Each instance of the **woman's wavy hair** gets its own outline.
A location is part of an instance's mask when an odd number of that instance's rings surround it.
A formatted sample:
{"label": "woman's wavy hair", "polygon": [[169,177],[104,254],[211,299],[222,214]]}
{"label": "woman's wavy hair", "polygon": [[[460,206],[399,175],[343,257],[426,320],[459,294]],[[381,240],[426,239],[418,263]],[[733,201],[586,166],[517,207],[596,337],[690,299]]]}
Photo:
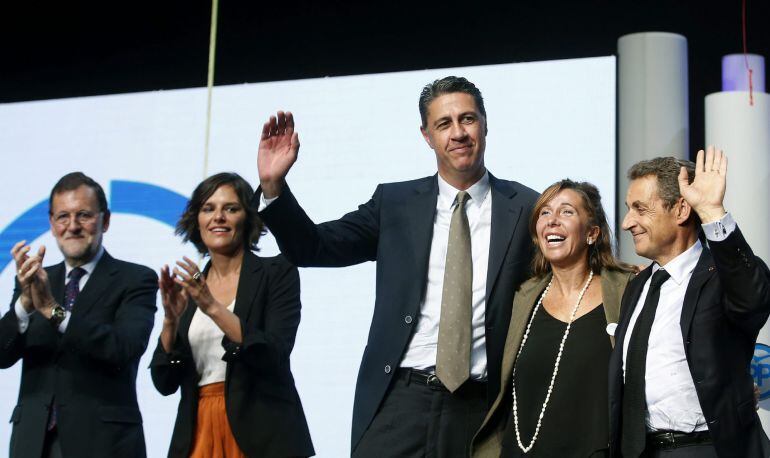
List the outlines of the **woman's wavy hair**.
{"label": "woman's wavy hair", "polygon": [[264,224],[259,217],[257,211],[249,205],[254,193],[253,189],[248,182],[236,173],[222,172],[211,176],[202,181],[194,190],[179,221],[176,226],[175,234],[181,236],[185,242],[190,240],[201,254],[207,254],[208,250],[201,238],[198,220],[198,215],[203,205],[220,187],[228,185],[232,187],[238,197],[239,204],[243,207],[246,214],[243,232],[244,233],[244,249],[257,251],[257,244],[261,236],[265,233]]}
{"label": "woman's wavy hair", "polygon": [[601,203],[600,192],[596,186],[588,182],[576,182],[569,179],[565,179],[553,184],[544,190],[535,205],[529,223],[530,236],[535,248],[532,264],[532,271],[535,276],[541,277],[551,272],[551,267],[539,247],[536,226],[541,209],[561,191],[567,189],[575,191],[581,198],[583,205],[588,217],[588,225],[599,227],[600,233],[594,244],[589,246],[589,265],[594,274],[599,274],[603,270],[611,270],[629,272],[637,271],[634,266],[620,261],[614,255],[614,247],[613,238],[608,225],[606,214]]}

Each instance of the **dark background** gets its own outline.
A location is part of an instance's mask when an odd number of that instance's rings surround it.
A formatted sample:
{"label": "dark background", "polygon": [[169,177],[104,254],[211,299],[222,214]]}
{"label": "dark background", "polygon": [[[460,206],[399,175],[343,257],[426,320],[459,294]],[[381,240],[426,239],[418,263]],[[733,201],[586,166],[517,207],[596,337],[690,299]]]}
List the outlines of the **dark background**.
{"label": "dark background", "polygon": [[[691,149],[698,149],[703,143],[703,97],[721,89],[721,55],[742,51],[741,0],[707,1],[686,0],[634,1],[543,0],[522,2],[443,1],[405,3],[377,1],[319,1],[302,0],[279,2],[220,0],[216,85],[342,75],[609,55],[615,54],[617,38],[630,32],[667,31],[683,34],[689,43]],[[206,82],[211,2],[194,0],[116,1],[95,2],[23,0],[3,3],[0,31],[3,50],[0,67],[0,103],[203,86]],[[748,51],[770,57],[770,0],[747,0]]]}

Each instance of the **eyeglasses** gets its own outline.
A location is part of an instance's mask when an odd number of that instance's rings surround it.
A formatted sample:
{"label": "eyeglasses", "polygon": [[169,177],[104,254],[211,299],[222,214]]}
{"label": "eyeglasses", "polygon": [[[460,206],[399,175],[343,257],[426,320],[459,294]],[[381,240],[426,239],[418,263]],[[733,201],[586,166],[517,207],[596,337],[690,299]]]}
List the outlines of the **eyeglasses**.
{"label": "eyeglasses", "polygon": [[73,218],[79,225],[87,225],[95,222],[98,214],[90,211],[81,210],[75,213],[61,212],[56,214],[52,217],[55,224],[61,226],[68,226],[71,222]]}

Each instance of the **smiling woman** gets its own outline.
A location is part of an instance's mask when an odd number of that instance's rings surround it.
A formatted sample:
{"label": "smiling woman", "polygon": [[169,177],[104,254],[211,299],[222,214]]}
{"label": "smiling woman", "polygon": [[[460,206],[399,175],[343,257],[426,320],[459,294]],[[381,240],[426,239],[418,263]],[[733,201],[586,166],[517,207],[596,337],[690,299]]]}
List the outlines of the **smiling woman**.
{"label": "smiling woman", "polygon": [[610,353],[614,342],[611,325],[618,322],[621,295],[634,269],[616,260],[613,254],[610,232],[598,189],[590,183],[563,180],[548,187],[536,202],[530,223],[530,234],[536,249],[533,264],[534,277],[523,284],[516,293],[503,358],[501,389],[474,442],[473,457],[608,457],[609,426],[608,387],[607,373]]}
{"label": "smiling woman", "polygon": [[236,173],[219,173],[205,180],[196,188],[177,226],[177,234],[194,243],[199,252],[211,258],[203,272],[187,257],[171,271],[166,265],[161,270],[160,287],[165,314],[160,338],[151,365],[153,382],[160,393],[167,396],[181,388],[181,399],[169,452],[170,457],[312,456],[314,452],[304,414],[289,366],[289,357],[294,343],[300,315],[299,277],[297,270],[281,256],[262,258],[251,253],[263,232],[263,223],[248,203],[254,193],[251,186]]}

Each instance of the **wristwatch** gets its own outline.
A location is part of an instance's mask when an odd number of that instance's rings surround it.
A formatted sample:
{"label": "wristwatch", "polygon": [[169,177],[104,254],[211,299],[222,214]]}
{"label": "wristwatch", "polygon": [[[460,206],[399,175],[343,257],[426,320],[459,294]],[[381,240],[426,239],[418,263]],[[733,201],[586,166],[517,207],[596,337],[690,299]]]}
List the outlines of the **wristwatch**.
{"label": "wristwatch", "polygon": [[66,310],[62,307],[60,305],[56,305],[52,310],[50,319],[49,320],[54,327],[58,327],[65,318],[66,316]]}

